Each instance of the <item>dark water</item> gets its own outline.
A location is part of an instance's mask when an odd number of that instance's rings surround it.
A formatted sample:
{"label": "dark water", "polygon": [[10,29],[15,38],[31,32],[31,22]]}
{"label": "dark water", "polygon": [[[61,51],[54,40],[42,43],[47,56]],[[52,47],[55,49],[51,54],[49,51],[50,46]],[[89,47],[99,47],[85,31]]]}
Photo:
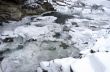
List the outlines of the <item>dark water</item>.
{"label": "dark water", "polygon": [[69,18],[74,18],[74,17],[70,15],[64,14],[57,12],[49,12],[51,13],[46,13],[41,16],[53,16],[58,18],[54,21],[57,23],[61,24],[65,24],[66,20],[71,19]]}

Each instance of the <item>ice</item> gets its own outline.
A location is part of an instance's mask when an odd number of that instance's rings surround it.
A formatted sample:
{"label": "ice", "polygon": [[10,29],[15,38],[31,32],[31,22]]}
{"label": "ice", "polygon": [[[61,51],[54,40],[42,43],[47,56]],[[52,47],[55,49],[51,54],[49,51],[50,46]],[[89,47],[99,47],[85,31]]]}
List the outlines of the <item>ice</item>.
{"label": "ice", "polygon": [[68,57],[70,58],[57,59],[53,60],[49,62],[41,62],[40,66],[41,68],[50,72],[57,72],[61,71],[66,72],[70,72],[70,64],[71,64],[76,60],[74,58]]}
{"label": "ice", "polygon": [[[27,38],[31,38],[36,39],[38,36],[49,32],[47,27],[40,27],[31,26],[27,27],[18,27],[15,31],[15,33],[24,37],[25,36],[27,36]],[[40,32],[39,33],[39,31],[40,31]]]}
{"label": "ice", "polygon": [[98,51],[109,51],[110,49],[110,44],[109,46],[110,41],[109,43],[110,39],[108,34],[108,37],[104,37],[106,38],[102,37],[98,39],[97,40],[97,41],[93,47],[92,49],[96,50],[96,51],[100,50]]}
{"label": "ice", "polygon": [[[81,59],[82,60],[75,61],[77,62],[73,64],[72,67],[75,72],[83,72],[81,71],[88,72],[109,72],[109,68],[108,67],[110,64],[108,63],[109,64],[105,63],[108,62],[109,58],[109,53],[105,53],[104,52],[100,53],[97,53],[86,57]],[[104,57],[104,58],[103,59],[103,57]],[[100,58],[101,58],[101,59],[100,60]]]}
{"label": "ice", "polygon": [[110,53],[102,52],[97,53],[88,55],[86,55],[86,57],[80,59],[76,59],[69,57],[71,58],[56,59],[49,62],[41,62],[40,66],[43,71],[43,69],[50,72],[57,72],[61,71],[66,72],[72,72],[70,71],[77,72],[84,72],[82,71],[87,72],[109,72],[110,71],[109,66],[110,65],[109,62],[110,59],[109,56]]}

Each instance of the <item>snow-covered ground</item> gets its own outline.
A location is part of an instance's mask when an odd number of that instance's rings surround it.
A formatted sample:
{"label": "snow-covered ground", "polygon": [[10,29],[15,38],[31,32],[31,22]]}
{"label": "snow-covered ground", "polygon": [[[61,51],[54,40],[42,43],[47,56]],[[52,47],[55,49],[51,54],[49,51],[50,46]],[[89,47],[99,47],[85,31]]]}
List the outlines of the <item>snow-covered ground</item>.
{"label": "snow-covered ground", "polygon": [[109,63],[110,58],[108,57],[110,57],[110,53],[100,52],[96,52],[98,53],[91,54],[86,56],[86,57],[80,59],[70,58],[72,57],[60,59],[56,59],[48,62],[49,61],[45,61],[40,63],[40,67],[38,67],[38,72],[43,72],[44,70],[48,72],[109,72],[110,71],[109,67],[110,65],[110,61]]}
{"label": "snow-covered ground", "polygon": [[[54,3],[50,0],[49,0],[50,4],[51,2],[55,8],[57,12],[48,12],[38,16],[29,16],[24,18],[20,21],[9,21],[9,23],[3,23],[3,26],[0,26],[0,63],[1,61],[0,68],[0,72],[110,72],[109,65],[110,67],[110,61],[109,63],[110,57],[110,52],[109,54],[110,48],[110,1],[108,0],[82,0],[81,2],[85,3],[86,4],[84,7],[75,5],[75,8],[74,6],[77,2],[77,0],[65,0],[64,2],[58,1],[56,2],[58,3]],[[96,9],[91,10],[92,5],[103,5],[103,7],[95,10]],[[29,0],[29,3],[34,1]]]}

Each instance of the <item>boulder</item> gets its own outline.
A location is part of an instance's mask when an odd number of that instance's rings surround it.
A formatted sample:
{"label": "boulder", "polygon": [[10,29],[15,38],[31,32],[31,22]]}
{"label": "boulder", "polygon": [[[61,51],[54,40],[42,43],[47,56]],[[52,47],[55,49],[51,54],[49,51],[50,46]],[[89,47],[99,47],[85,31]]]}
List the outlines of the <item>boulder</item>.
{"label": "boulder", "polygon": [[42,3],[38,1],[39,2],[36,2],[28,4],[28,2],[26,5],[26,0],[0,0],[0,21],[15,20],[19,20],[25,16],[34,15],[39,15],[44,12],[49,11],[53,11],[54,9],[52,5],[48,2],[44,2]]}

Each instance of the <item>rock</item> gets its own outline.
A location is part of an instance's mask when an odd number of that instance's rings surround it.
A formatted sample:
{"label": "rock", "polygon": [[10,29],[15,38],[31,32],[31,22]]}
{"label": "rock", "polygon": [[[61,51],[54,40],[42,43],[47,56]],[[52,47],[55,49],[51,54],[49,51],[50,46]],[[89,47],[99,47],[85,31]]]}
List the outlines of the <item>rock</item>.
{"label": "rock", "polygon": [[65,43],[61,42],[60,48],[61,47],[63,47],[63,49],[66,49],[70,46]]}
{"label": "rock", "polygon": [[90,52],[91,53],[95,53],[95,51],[91,49]]}
{"label": "rock", "polygon": [[23,16],[35,15],[39,15],[44,12],[49,11],[53,11],[54,9],[54,8],[50,3],[46,2],[42,3],[44,4],[38,3],[40,4],[34,3],[28,4],[24,4],[25,0],[11,0],[13,1],[5,0],[4,1],[2,0],[0,2],[0,21],[15,20],[21,20],[21,18],[25,17]]}
{"label": "rock", "polygon": [[0,56],[0,62],[5,58],[2,56]]}
{"label": "rock", "polygon": [[68,26],[64,26],[63,29],[63,31],[70,31],[70,28]]}
{"label": "rock", "polygon": [[0,5],[0,21],[14,20],[20,20],[22,15],[22,12],[20,10],[20,6],[18,5],[6,4],[8,5]]}
{"label": "rock", "polygon": [[7,3],[5,2],[9,3],[18,4],[23,4],[28,0],[1,0],[0,2],[3,3]]}
{"label": "rock", "polygon": [[57,12],[54,11],[54,12],[47,13],[42,15],[43,16],[53,16],[58,18],[54,21],[57,23],[61,24],[65,24],[65,22],[69,19],[73,18],[74,16],[69,15]]}
{"label": "rock", "polygon": [[54,11],[55,10],[53,6],[51,6],[53,5],[48,2],[43,2],[45,3],[41,4],[42,8],[43,8],[47,11]]}
{"label": "rock", "polygon": [[14,41],[13,38],[9,37],[8,37],[4,39],[3,38],[3,42],[13,42]]}
{"label": "rock", "polygon": [[70,72],[74,72],[72,68],[71,67],[70,65]]}
{"label": "rock", "polygon": [[18,45],[17,49],[19,49],[17,50],[23,49],[24,46],[22,45]]}
{"label": "rock", "polygon": [[47,70],[43,70],[43,72],[49,72]]}
{"label": "rock", "polygon": [[0,49],[0,55],[2,58],[3,54],[4,54],[11,51],[9,50],[11,49],[6,49],[1,51]]}
{"label": "rock", "polygon": [[0,22],[0,26],[3,26],[3,24],[4,23]]}
{"label": "rock", "polygon": [[76,26],[74,27],[78,27],[80,26],[76,23],[78,22],[72,22],[72,25]]}
{"label": "rock", "polygon": [[53,37],[58,38],[60,38],[61,34],[62,33],[56,32],[54,36],[53,34]]}
{"label": "rock", "polygon": [[28,4],[30,5],[23,5],[21,9],[22,10],[23,16],[32,15],[36,15],[37,14],[38,15],[46,11],[42,8],[42,6],[38,4],[30,4],[32,5]]}

